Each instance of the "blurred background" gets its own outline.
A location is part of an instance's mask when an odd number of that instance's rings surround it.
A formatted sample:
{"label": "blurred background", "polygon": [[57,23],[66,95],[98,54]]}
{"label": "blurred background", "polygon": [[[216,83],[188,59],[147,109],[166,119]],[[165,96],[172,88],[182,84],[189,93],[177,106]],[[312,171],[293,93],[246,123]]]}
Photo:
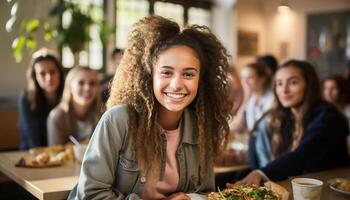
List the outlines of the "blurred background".
{"label": "blurred background", "polygon": [[45,47],[56,50],[63,65],[67,71],[75,65],[88,66],[99,71],[101,78],[114,73],[115,68],[111,61],[110,56],[114,48],[124,49],[127,45],[127,36],[134,22],[143,17],[154,14],[173,19],[183,26],[194,24],[206,25],[215,33],[228,50],[231,56],[231,62],[238,70],[248,63],[253,62],[257,56],[268,54],[275,56],[280,63],[292,58],[307,60],[315,65],[320,76],[324,77],[330,74],[345,74],[349,66],[350,54],[350,0],[315,0],[311,1],[297,0],[286,1],[282,0],[58,0],[54,1],[44,0],[0,0],[0,128],[0,150],[18,149],[19,137],[17,123],[18,118],[17,101],[20,91],[26,86],[26,70],[33,52],[41,47]]}

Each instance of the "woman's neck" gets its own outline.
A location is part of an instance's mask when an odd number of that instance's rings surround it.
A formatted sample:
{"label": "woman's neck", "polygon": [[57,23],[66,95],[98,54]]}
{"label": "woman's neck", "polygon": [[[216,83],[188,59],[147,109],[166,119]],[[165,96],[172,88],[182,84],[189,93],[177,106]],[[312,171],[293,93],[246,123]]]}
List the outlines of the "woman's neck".
{"label": "woman's neck", "polygon": [[174,130],[178,128],[179,124],[183,111],[178,112],[174,112],[170,111],[165,108],[161,106],[160,105],[159,111],[159,115],[158,117],[159,123],[163,129],[168,130]]}
{"label": "woman's neck", "polygon": [[74,102],[73,103],[73,108],[76,115],[79,120],[85,120],[87,116],[88,110],[89,112],[89,107],[87,106],[82,106]]}
{"label": "woman's neck", "polygon": [[299,107],[295,107],[291,108],[291,111],[297,121],[301,121],[302,115],[302,110],[300,106]]}
{"label": "woman's neck", "polygon": [[256,100],[259,101],[263,95],[264,94],[264,90],[262,89],[260,90],[254,91],[253,95],[254,95]]}
{"label": "woman's neck", "polygon": [[57,96],[55,92],[45,92],[44,95],[45,93],[45,97],[50,105],[51,104],[52,104],[56,102],[57,98]]}

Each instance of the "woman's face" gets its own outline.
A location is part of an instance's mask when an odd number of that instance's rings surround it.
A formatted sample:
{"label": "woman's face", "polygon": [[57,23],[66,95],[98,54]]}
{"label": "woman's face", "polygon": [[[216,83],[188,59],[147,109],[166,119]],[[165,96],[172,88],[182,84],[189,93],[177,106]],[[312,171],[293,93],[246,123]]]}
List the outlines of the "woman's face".
{"label": "woman's face", "polygon": [[245,91],[245,93],[251,94],[253,92],[258,92],[263,89],[263,81],[265,81],[261,78],[259,78],[254,69],[253,69],[249,67],[244,67],[241,71],[240,75],[241,79],[242,85]]}
{"label": "woman's face", "polygon": [[45,93],[55,93],[60,83],[60,76],[59,72],[55,63],[49,60],[42,60],[44,61],[37,62],[34,66],[35,77],[41,89],[43,89]]}
{"label": "woman's face", "polygon": [[153,67],[153,86],[154,94],[161,107],[169,111],[176,112],[181,112],[193,101],[197,94],[198,87],[200,74],[200,62],[195,51],[187,46],[174,46],[160,53],[157,61]]}
{"label": "woman's face", "polygon": [[278,70],[275,76],[275,88],[277,96],[283,107],[290,108],[295,108],[299,107],[302,103],[305,93],[306,87],[306,83],[304,78],[300,70],[294,67],[285,67],[287,68],[282,68]]}
{"label": "woman's face", "polygon": [[98,91],[97,84],[97,75],[95,72],[91,71],[78,71],[77,73],[71,82],[70,88],[71,87],[72,98],[74,102],[75,103],[81,106],[89,107],[96,98],[97,96]]}
{"label": "woman's face", "polygon": [[339,96],[339,90],[335,81],[333,80],[326,80],[324,83],[323,92],[323,96],[326,101],[332,103],[336,103],[337,100]]}

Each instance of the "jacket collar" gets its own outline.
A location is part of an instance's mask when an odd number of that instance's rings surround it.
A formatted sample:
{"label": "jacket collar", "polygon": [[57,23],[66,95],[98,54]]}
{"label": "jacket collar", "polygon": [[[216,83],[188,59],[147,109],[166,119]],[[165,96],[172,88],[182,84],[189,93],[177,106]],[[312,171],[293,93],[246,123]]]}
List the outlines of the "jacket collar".
{"label": "jacket collar", "polygon": [[183,122],[181,132],[183,134],[182,137],[182,143],[194,144],[198,144],[199,142],[199,135],[197,126],[197,122],[194,113],[190,109],[186,108],[184,111],[183,116]]}

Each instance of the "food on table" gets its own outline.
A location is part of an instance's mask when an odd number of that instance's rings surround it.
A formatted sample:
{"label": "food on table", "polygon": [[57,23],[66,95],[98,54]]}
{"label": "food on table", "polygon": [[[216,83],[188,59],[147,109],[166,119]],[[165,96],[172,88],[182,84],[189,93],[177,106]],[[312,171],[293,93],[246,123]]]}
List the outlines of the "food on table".
{"label": "food on table", "polygon": [[337,178],[331,185],[336,188],[343,191],[350,192],[350,180],[339,178]]}
{"label": "food on table", "polygon": [[[257,185],[240,184],[234,185],[233,188],[227,189],[217,192],[213,192],[208,195],[208,200],[281,200],[288,199],[289,193],[282,187],[274,183],[270,182],[269,182],[268,186],[255,186]],[[276,189],[280,191],[274,191],[271,189],[267,187],[269,186],[273,186],[274,188],[272,189]]]}
{"label": "food on table", "polygon": [[64,156],[65,156],[63,152],[53,155],[54,154],[49,155],[46,151],[35,156],[22,157],[16,164],[17,167],[46,167],[62,165],[64,162]]}
{"label": "food on table", "polygon": [[16,163],[16,166],[21,167],[46,167],[62,165],[65,161],[69,161],[74,159],[73,150],[73,144],[69,143],[65,144],[67,145],[58,145],[47,147],[40,147],[32,148],[29,152],[30,154],[23,157]]}

